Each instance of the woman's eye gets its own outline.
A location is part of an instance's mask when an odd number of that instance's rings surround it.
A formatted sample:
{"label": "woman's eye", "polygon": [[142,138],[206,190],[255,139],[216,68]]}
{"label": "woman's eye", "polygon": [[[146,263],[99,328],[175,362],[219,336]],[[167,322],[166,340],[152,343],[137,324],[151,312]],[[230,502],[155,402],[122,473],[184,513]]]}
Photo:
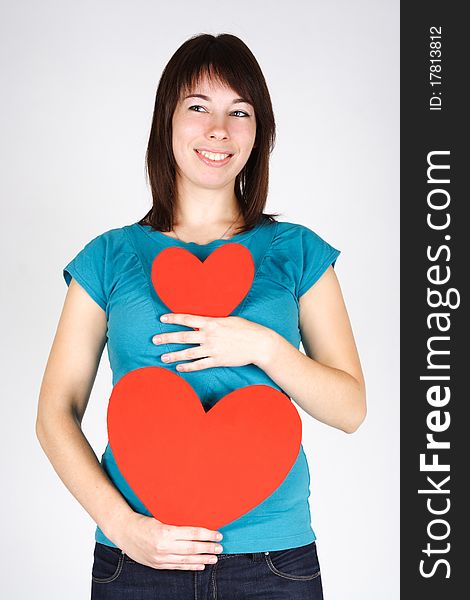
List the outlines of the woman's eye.
{"label": "woman's eye", "polygon": [[[202,112],[196,109],[201,109],[206,110],[200,105],[193,105],[189,107],[189,110],[193,110],[195,112]],[[249,117],[250,115],[244,111],[240,110],[237,110],[232,112],[241,114],[242,117]]]}

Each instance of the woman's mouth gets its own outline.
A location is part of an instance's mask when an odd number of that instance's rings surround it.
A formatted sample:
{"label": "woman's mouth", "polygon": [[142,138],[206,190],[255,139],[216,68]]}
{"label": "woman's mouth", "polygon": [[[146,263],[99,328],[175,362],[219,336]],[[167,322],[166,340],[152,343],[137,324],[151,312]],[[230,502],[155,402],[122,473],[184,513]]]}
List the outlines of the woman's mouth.
{"label": "woman's mouth", "polygon": [[200,160],[206,164],[213,167],[220,167],[226,165],[230,160],[233,155],[231,154],[213,153],[195,149],[195,151]]}

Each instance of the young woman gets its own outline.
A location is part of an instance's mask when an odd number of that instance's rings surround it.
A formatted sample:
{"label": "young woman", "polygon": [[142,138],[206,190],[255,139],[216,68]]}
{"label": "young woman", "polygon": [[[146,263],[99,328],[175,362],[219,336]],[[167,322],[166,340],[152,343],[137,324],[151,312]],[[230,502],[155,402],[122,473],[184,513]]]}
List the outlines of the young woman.
{"label": "young woman", "polygon": [[[63,270],[68,290],[42,384],[38,409],[37,434],[43,448],[64,483],[97,524],[92,579],[92,598],[184,599],[205,597],[321,599],[322,587],[315,537],[310,523],[308,466],[302,446],[288,475],[270,495],[247,512],[220,528],[200,527],[194,523],[171,525],[155,518],[121,472],[109,442],[100,463],[80,428],[104,346],[107,342],[114,388],[142,367],[159,366],[192,385],[207,413],[227,393],[252,385],[265,385],[284,393],[313,418],[350,434],[358,428],[366,414],[365,385],[353,334],[334,267],[339,252],[305,225],[276,221],[276,216],[263,213],[267,198],[269,156],[275,141],[275,123],[268,90],[258,63],[246,45],[234,35],[201,35],[189,39],[178,49],[165,68],[158,87],[146,159],[154,204],[142,221],[105,232],[91,240]],[[190,311],[173,313],[161,299],[151,274],[155,258],[166,249],[185,249],[202,262],[225,245],[236,243],[247,249],[252,256],[254,273],[249,290],[228,316],[209,316]],[[199,469],[210,474],[215,458],[224,459],[224,440],[214,440]],[[169,271],[170,285],[175,281],[189,274]],[[213,507],[217,506],[217,489],[214,485]],[[235,491],[241,497],[250,491],[241,489]],[[307,354],[298,351],[301,340]]]}

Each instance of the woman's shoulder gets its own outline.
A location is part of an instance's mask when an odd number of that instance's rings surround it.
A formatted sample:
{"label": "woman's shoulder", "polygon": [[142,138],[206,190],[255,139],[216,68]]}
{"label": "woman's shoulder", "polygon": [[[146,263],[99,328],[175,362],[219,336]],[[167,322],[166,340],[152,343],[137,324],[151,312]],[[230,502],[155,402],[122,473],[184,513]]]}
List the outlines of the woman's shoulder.
{"label": "woman's shoulder", "polygon": [[127,254],[133,253],[133,249],[125,232],[126,226],[122,226],[108,229],[85,238],[75,251],[75,255],[67,266],[66,269],[70,266],[75,266],[82,269],[90,269],[96,265],[100,266],[100,268],[109,268]]}
{"label": "woman's shoulder", "polygon": [[132,247],[129,240],[126,230],[133,225],[122,225],[124,226],[111,228],[95,234],[85,242],[84,248],[88,249],[92,252],[102,253],[103,252],[113,254],[116,252],[121,252],[132,251]]}
{"label": "woman's shoulder", "polygon": [[323,239],[317,231],[306,225],[299,223],[287,221],[276,221],[276,231],[274,240],[277,244],[286,245],[308,243],[320,243]]}
{"label": "woman's shoulder", "polygon": [[98,239],[102,241],[110,241],[117,242],[122,241],[125,237],[125,228],[129,226],[125,225],[124,226],[111,228],[100,232],[101,233],[96,233],[91,237],[87,243],[91,243]]}
{"label": "woman's shoulder", "polygon": [[279,264],[288,265],[294,277],[296,284],[296,292],[299,297],[317,281],[330,264],[334,266],[341,251],[329,243],[315,230],[305,225],[286,221],[279,221],[271,252],[272,257],[276,256]]}
{"label": "woman's shoulder", "polygon": [[89,237],[87,242],[79,246],[80,250],[75,255],[63,268],[63,276],[68,286],[72,277],[80,284],[101,307],[106,310],[109,295],[113,287],[118,273],[122,273],[131,268],[137,260],[134,254],[133,249],[127,238],[125,231],[126,226],[111,228]]}

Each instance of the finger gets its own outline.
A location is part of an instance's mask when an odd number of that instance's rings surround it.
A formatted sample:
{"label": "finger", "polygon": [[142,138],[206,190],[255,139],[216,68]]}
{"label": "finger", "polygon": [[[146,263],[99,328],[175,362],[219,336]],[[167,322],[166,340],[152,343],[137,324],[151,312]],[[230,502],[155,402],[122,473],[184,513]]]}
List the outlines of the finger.
{"label": "finger", "polygon": [[[174,554],[170,562],[180,562],[182,556],[211,556],[218,555],[223,550],[223,546],[217,542],[209,542],[181,540],[182,541],[175,541],[171,549]],[[165,561],[170,554],[169,553],[165,555]]]}
{"label": "finger", "polygon": [[178,541],[188,541],[198,540],[207,542],[211,541],[215,542],[219,542],[222,538],[222,534],[216,530],[212,530],[205,528],[201,527],[185,526],[173,526],[175,533],[174,539]]}
{"label": "finger", "polygon": [[201,358],[207,356],[207,350],[202,346],[197,346],[195,347],[175,352],[165,354],[161,355],[162,361],[166,363],[184,360],[200,359]]}
{"label": "finger", "polygon": [[182,555],[174,554],[169,554],[165,556],[165,561],[168,561],[168,563],[181,565],[192,564],[208,564],[217,562],[217,557],[213,554],[186,554]]}
{"label": "finger", "polygon": [[168,324],[178,324],[183,325],[194,328],[200,328],[204,326],[211,317],[205,317],[197,315],[188,314],[172,313],[168,313],[161,316],[160,320]]}
{"label": "finger", "polygon": [[192,371],[196,371],[217,366],[217,364],[213,357],[203,358],[190,362],[176,365],[176,369],[179,371],[188,372]]}
{"label": "finger", "polygon": [[152,339],[153,343],[157,345],[164,344],[176,343],[187,344],[200,344],[203,340],[203,335],[197,331],[181,331],[177,332],[173,332],[160,334],[155,335]]}

